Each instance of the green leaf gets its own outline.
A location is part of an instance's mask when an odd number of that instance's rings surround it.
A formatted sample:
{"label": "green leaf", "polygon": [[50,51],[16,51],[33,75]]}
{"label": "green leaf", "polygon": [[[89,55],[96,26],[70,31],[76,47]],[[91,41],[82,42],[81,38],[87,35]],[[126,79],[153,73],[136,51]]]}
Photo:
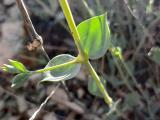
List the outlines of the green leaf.
{"label": "green leaf", "polygon": [[155,62],[160,65],[160,48],[158,47],[153,47],[148,54],[151,59]]}
{"label": "green leaf", "polygon": [[19,72],[14,66],[10,65],[4,64],[2,68],[3,70],[3,71],[11,73],[19,73]]}
{"label": "green leaf", "polygon": [[11,65],[15,67],[18,71],[23,72],[27,72],[28,71],[22,63],[14,60],[9,60]]}
{"label": "green leaf", "polygon": [[[91,76],[88,81],[88,91],[93,95],[97,97],[103,98],[103,96],[98,87],[94,79],[93,80]],[[100,77],[101,81],[105,87],[106,84],[106,80],[101,77],[101,79]]]}
{"label": "green leaf", "polygon": [[107,50],[110,46],[110,31],[109,26],[107,20],[107,16],[106,14],[102,14],[104,15],[97,16],[84,21],[77,26],[78,31],[80,36],[80,42],[82,46],[82,47],[87,55],[88,55],[90,59],[97,59],[101,57],[105,54]]}
{"label": "green leaf", "polygon": [[21,73],[17,75],[13,78],[12,86],[10,87],[18,88],[22,86],[27,80],[31,74],[32,73]]}
{"label": "green leaf", "polygon": [[[54,70],[46,72],[45,74],[46,76],[41,82],[47,81],[50,82],[56,82],[70,79],[74,77],[78,74],[80,70],[81,64],[77,63],[73,63],[75,64],[71,64],[64,67],[58,68]],[[59,55],[55,57],[51,60],[50,60],[45,68],[50,67],[55,65],[59,65],[70,61],[75,59],[76,58],[72,56],[67,54],[61,54],[63,55]]]}

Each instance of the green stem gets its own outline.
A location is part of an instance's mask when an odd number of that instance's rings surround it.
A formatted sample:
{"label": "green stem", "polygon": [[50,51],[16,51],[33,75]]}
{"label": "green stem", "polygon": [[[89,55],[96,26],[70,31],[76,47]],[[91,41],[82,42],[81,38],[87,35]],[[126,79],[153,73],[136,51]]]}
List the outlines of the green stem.
{"label": "green stem", "polygon": [[99,77],[92,66],[88,60],[86,63],[87,68],[88,68],[91,75],[95,81],[99,88],[104,97],[105,102],[111,107],[113,104],[112,98],[109,96],[106,90]]}
{"label": "green stem", "polygon": [[59,0],[61,7],[68,23],[70,29],[76,45],[78,49],[78,51],[81,56],[85,56],[84,52],[80,43],[80,37],[74,21],[70,8],[68,3],[67,0]]}
{"label": "green stem", "polygon": [[62,64],[50,67],[41,69],[39,70],[34,71],[34,73],[40,73],[49,71],[53,70],[64,67],[68,66],[75,63],[79,63],[77,58],[73,60]]}
{"label": "green stem", "polygon": [[76,26],[74,20],[69,6],[67,0],[59,0],[60,4],[65,16],[68,23],[70,29],[72,33],[72,35],[74,39],[74,40],[79,52],[78,60],[82,63],[82,62],[85,63],[90,72],[91,75],[96,82],[101,92],[104,96],[104,99],[107,104],[108,104],[111,108],[113,104],[113,102],[111,98],[108,94],[105,88],[101,82],[101,81],[97,74],[90,63],[88,59],[88,57],[85,53],[80,43],[80,37]]}

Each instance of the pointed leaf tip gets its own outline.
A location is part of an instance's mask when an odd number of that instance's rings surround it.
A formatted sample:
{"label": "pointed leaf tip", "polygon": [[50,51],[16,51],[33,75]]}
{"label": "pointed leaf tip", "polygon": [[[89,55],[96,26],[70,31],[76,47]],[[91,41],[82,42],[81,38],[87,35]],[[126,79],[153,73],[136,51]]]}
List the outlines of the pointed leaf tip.
{"label": "pointed leaf tip", "polygon": [[9,59],[10,64],[16,68],[19,72],[27,72],[28,71],[22,63],[14,60]]}
{"label": "pointed leaf tip", "polygon": [[13,78],[11,87],[18,88],[22,86],[28,79],[31,74],[32,73],[21,73],[17,75]]}
{"label": "pointed leaf tip", "polygon": [[87,55],[88,55],[90,59],[97,59],[103,56],[106,52],[110,46],[110,30],[109,25],[107,19],[107,15],[105,14],[102,15],[93,17],[89,19],[84,21],[77,26],[78,31],[80,36],[80,42],[82,46],[82,47]]}

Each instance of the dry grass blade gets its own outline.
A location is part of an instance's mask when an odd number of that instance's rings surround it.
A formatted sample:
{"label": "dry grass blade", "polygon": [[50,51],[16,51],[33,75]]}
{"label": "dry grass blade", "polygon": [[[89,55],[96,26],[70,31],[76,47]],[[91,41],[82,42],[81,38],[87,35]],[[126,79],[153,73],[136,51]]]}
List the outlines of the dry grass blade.
{"label": "dry grass blade", "polygon": [[29,120],[34,120],[39,112],[40,112],[43,107],[47,102],[55,93],[58,88],[59,88],[60,84],[59,83],[56,87],[45,100],[40,106],[38,110],[36,110],[34,114],[31,116]]}

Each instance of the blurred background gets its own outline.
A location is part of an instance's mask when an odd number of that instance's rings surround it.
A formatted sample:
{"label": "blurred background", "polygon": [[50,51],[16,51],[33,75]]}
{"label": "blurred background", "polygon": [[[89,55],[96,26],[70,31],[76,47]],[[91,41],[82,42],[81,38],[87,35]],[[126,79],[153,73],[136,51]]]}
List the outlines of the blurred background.
{"label": "blurred background", "polygon": [[[84,66],[80,72],[74,79],[66,81],[66,84],[70,92],[66,93],[63,87],[59,87],[55,94],[43,108],[36,118],[36,120],[160,120],[160,67],[158,63],[152,59],[153,55],[147,56],[152,47],[160,47],[160,0],[128,0],[127,4],[124,0],[68,0],[72,10],[75,21],[77,25],[81,22],[93,16],[102,14],[107,11],[112,37],[112,42],[115,46],[119,46],[122,50],[123,57],[125,62],[122,62],[115,58],[108,52],[106,54],[103,58],[92,62],[92,63],[98,74],[106,80],[106,88],[113,100],[122,99],[115,113],[106,116],[108,109],[103,100],[90,94],[87,88],[88,80],[88,74]],[[4,64],[8,64],[8,59],[14,59],[22,62],[30,70],[34,70],[42,68],[47,64],[47,62],[41,51],[28,51],[27,46],[31,39],[26,31],[22,17],[16,4],[15,0],[0,0],[0,68]],[[77,51],[73,39],[70,33],[69,29],[57,0],[24,0],[36,30],[44,39],[44,47],[50,58],[60,54],[68,53],[77,56]],[[40,105],[55,87],[55,83],[45,84],[39,84],[38,81],[42,79],[42,76],[36,75],[32,76],[24,85],[23,87],[16,89],[11,88],[11,81],[14,75],[3,72],[0,69],[0,120],[28,120],[33,113],[38,109]],[[67,94],[70,94],[74,99],[70,100]]]}

